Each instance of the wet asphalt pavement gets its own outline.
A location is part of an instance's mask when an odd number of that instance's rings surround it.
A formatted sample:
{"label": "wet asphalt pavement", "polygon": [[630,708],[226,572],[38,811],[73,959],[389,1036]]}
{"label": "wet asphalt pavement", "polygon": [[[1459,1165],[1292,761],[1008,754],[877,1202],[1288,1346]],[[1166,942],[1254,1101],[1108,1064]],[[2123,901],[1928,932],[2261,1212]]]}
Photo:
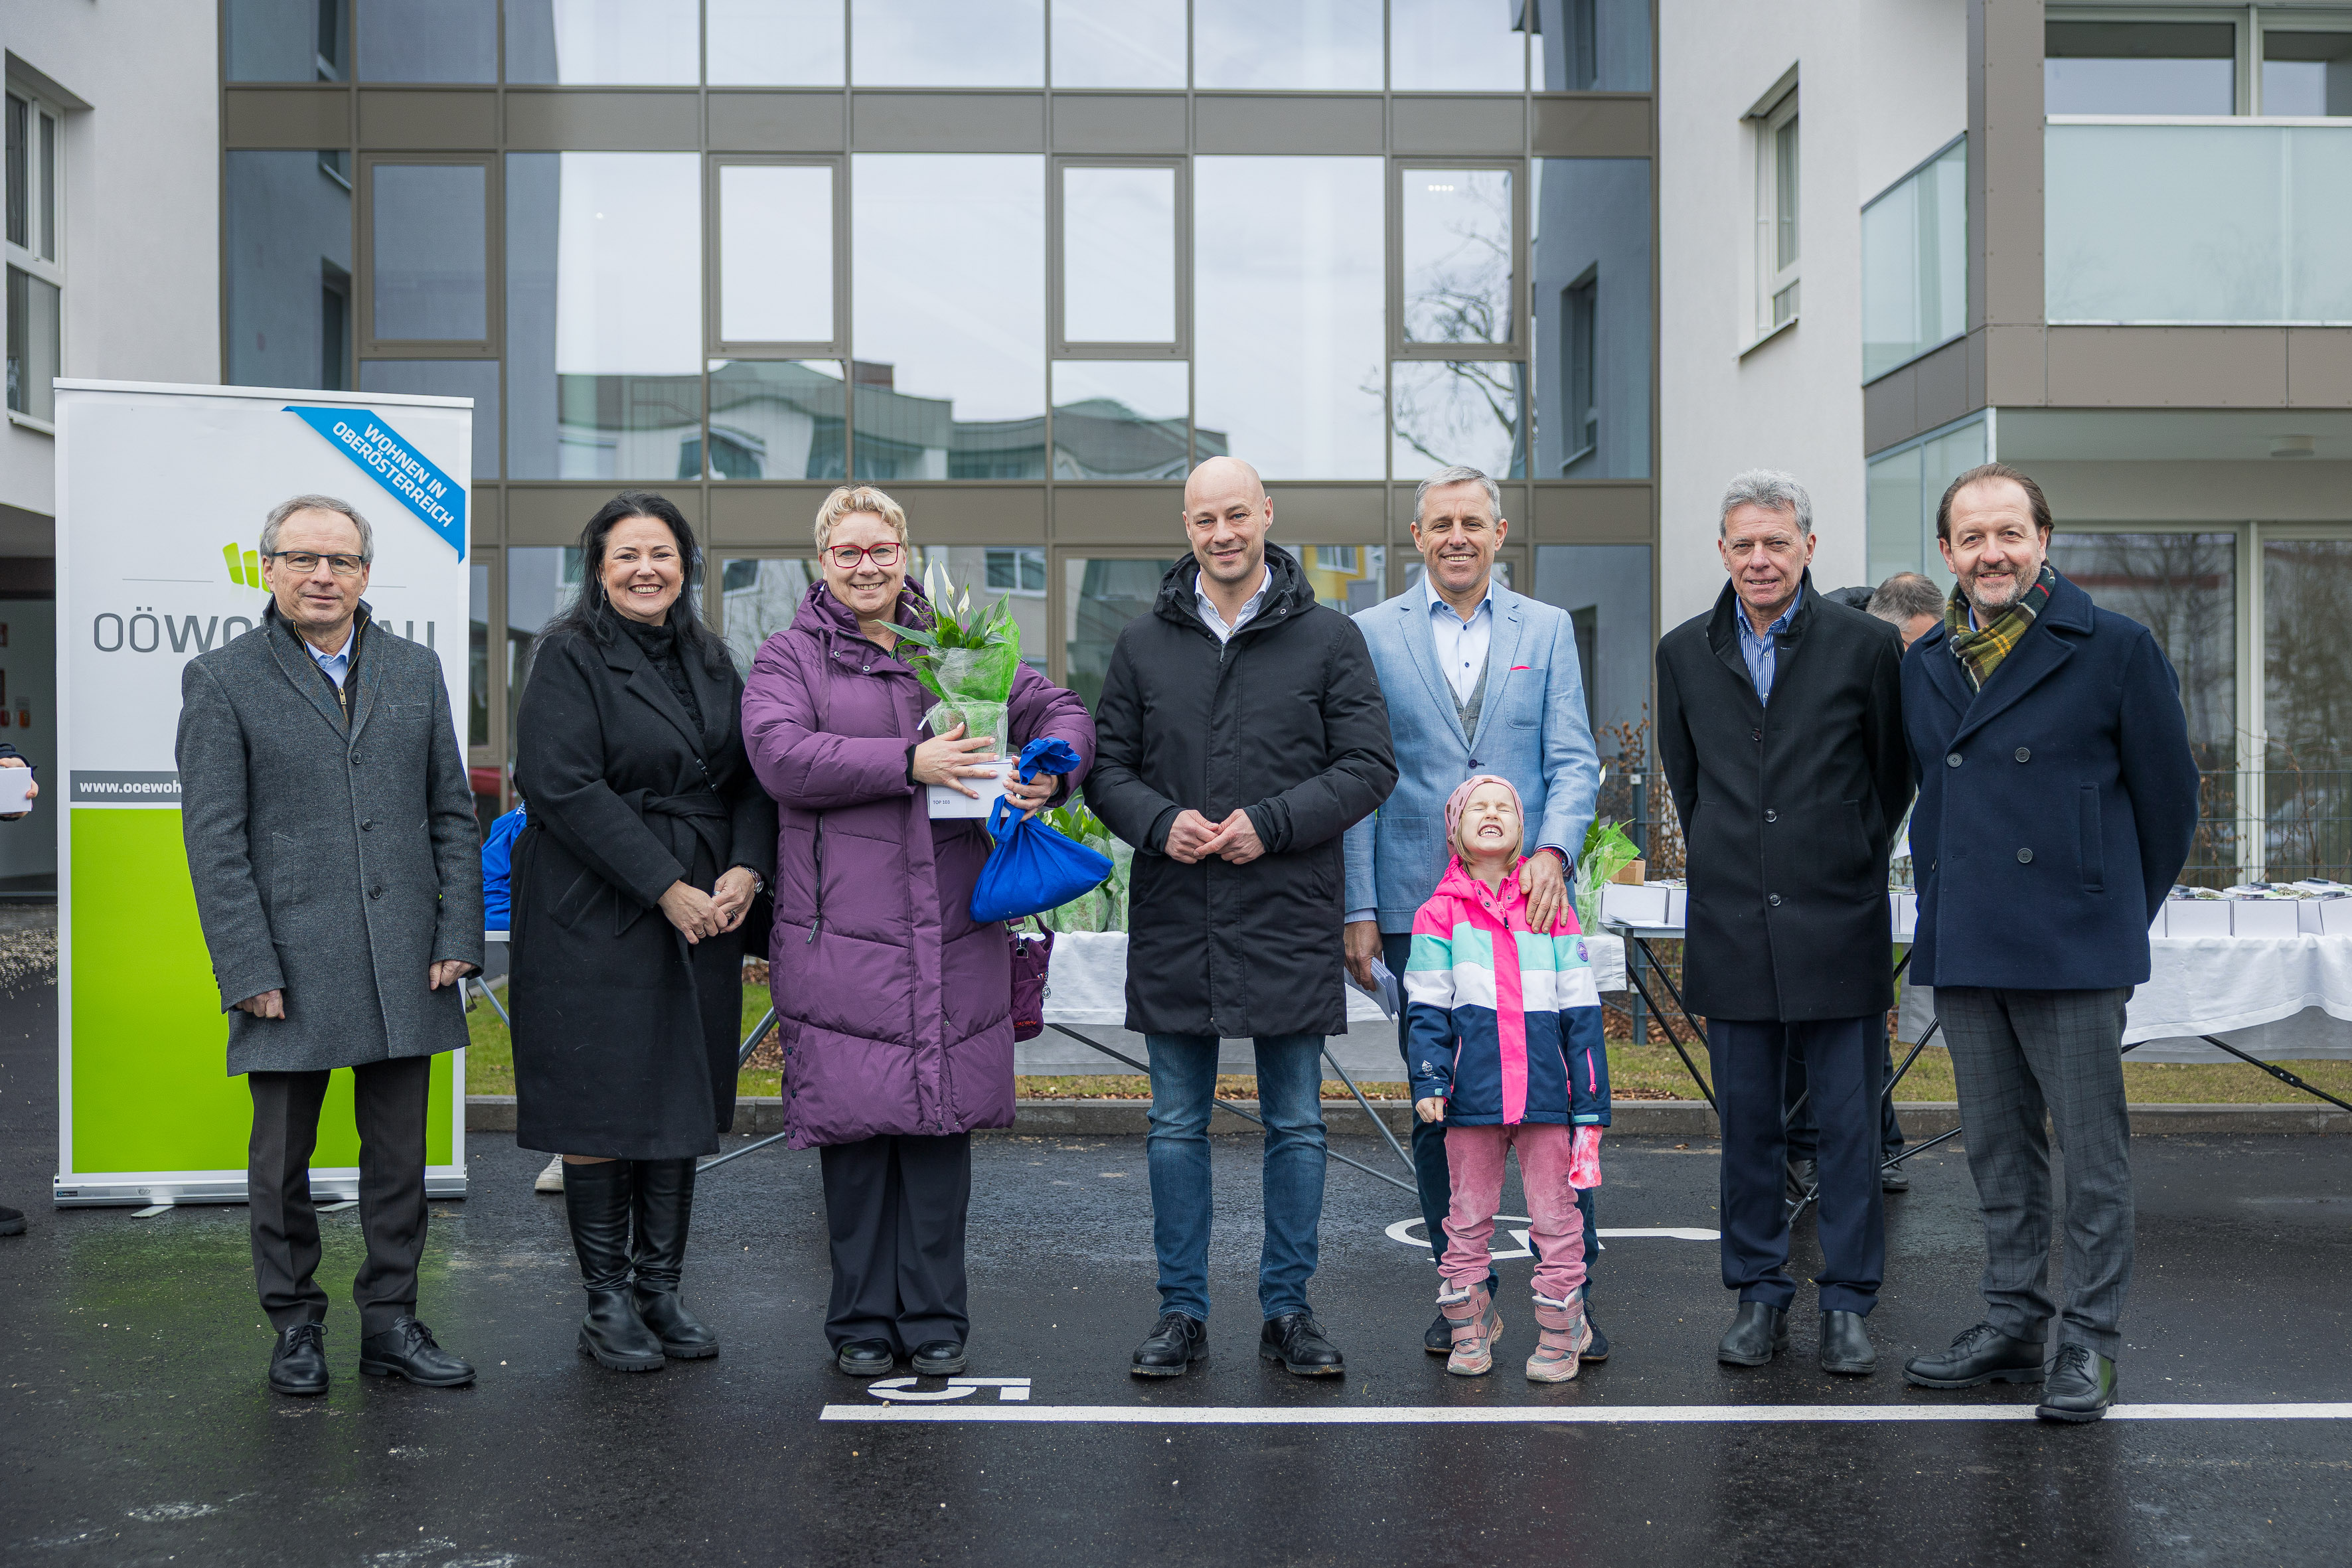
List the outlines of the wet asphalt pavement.
{"label": "wet asphalt pavement", "polygon": [[[1536,1388],[1517,1371],[1533,1342],[1526,1259],[1504,1261],[1506,1331],[1493,1377],[1458,1381],[1418,1348],[1435,1282],[1425,1255],[1385,1234],[1412,1211],[1404,1193],[1334,1165],[1314,1301],[1350,1366],[1343,1382],[1296,1381],[1255,1355],[1255,1140],[1219,1139],[1211,1361],[1184,1380],[1137,1384],[1124,1365],[1155,1311],[1142,1141],[985,1137],[977,1146],[971,1243],[973,1377],[1031,1380],[1025,1405],[996,1387],[912,1408],[964,1418],[882,1424],[821,1417],[887,1407],[828,1365],[821,1329],[827,1282],[815,1154],[763,1151],[704,1178],[686,1291],[725,1342],[720,1357],[637,1377],[602,1372],[572,1348],[580,1301],[559,1200],[529,1190],[541,1160],[499,1135],[470,1138],[472,1196],[435,1205],[421,1315],[482,1373],[471,1390],[433,1391],[356,1375],[356,1210],[325,1215],[333,1392],[318,1401],[277,1397],[262,1383],[271,1340],[254,1302],[242,1208],[52,1211],[47,993],[0,1003],[0,1196],[31,1214],[30,1234],[0,1241],[0,1564],[351,1564],[369,1568],[677,1563],[2345,1563],[2352,1548],[2352,1419],[2115,1419],[2080,1429],[2000,1419],[1333,1424],[1297,1418],[1425,1406],[1497,1413],[1727,1405],[1970,1410],[2032,1403],[2030,1388],[1936,1394],[1902,1384],[1899,1361],[1974,1321],[1981,1242],[1964,1158],[1949,1144],[1920,1158],[1913,1193],[1889,1200],[1888,1284],[1872,1324],[1882,1369],[1868,1380],[1830,1378],[1813,1362],[1814,1305],[1801,1290],[1790,1353],[1763,1370],[1719,1368],[1711,1350],[1730,1312],[1711,1241],[1619,1237],[1600,1262],[1593,1306],[1616,1353],[1568,1386]],[[2137,1140],[2140,1231],[2121,1389],[2127,1404],[2352,1402],[2352,1208],[2343,1139]],[[1713,1228],[1715,1148],[1624,1140],[1604,1150],[1603,1226]],[[1013,1423],[970,1417],[1071,1406],[1129,1415],[1256,1406],[1299,1424]],[[1369,1136],[1339,1144],[1371,1163],[1393,1159]]]}

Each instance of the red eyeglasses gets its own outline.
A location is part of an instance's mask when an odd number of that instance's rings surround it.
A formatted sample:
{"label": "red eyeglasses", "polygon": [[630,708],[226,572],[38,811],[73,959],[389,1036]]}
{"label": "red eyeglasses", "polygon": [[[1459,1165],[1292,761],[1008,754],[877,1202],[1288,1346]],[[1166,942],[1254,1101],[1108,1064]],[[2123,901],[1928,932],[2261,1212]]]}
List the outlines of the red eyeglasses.
{"label": "red eyeglasses", "polygon": [[869,559],[875,567],[888,568],[899,564],[905,547],[897,542],[887,542],[868,547],[843,546],[828,547],[826,552],[836,568],[845,572],[854,572],[860,569],[862,563]]}

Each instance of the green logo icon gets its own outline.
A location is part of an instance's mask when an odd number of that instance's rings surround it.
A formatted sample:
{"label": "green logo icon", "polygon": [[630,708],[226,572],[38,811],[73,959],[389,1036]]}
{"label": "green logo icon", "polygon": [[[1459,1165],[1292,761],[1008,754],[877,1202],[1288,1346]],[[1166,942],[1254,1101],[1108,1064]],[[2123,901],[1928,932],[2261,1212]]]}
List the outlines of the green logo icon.
{"label": "green logo icon", "polygon": [[223,547],[231,583],[258,590],[264,586],[259,566],[259,558],[257,551],[241,551],[238,545],[231,543]]}

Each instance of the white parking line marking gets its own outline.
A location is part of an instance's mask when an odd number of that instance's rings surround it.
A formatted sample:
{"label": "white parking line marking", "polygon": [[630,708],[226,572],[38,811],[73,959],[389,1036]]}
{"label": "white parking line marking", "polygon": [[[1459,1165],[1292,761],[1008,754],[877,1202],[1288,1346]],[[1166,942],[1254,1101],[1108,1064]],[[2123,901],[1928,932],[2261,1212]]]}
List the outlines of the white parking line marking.
{"label": "white parking line marking", "polygon": [[[1223,1406],[1192,1407],[1007,1405],[942,1407],[826,1405],[820,1415],[823,1421],[1184,1425],[1364,1426],[1563,1424],[1614,1425],[1770,1423],[1871,1424],[2032,1421],[2031,1405],[1655,1405],[1574,1408],[1540,1406],[1478,1407],[1407,1406],[1340,1408]],[[2123,1421],[2317,1420],[2352,1419],[2352,1403],[2286,1403],[2283,1404],[2120,1405],[2111,1409],[2106,1419]]]}

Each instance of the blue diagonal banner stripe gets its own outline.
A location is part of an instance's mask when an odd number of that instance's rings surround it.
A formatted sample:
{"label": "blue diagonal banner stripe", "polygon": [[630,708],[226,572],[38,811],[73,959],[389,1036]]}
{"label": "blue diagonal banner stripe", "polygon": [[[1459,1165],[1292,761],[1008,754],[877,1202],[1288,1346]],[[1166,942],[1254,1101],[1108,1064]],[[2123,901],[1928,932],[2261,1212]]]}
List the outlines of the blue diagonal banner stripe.
{"label": "blue diagonal banner stripe", "polygon": [[373,412],[361,407],[287,405],[286,410],[298,416],[378,481],[457,550],[461,561],[466,557],[466,492],[463,487],[424,456]]}

